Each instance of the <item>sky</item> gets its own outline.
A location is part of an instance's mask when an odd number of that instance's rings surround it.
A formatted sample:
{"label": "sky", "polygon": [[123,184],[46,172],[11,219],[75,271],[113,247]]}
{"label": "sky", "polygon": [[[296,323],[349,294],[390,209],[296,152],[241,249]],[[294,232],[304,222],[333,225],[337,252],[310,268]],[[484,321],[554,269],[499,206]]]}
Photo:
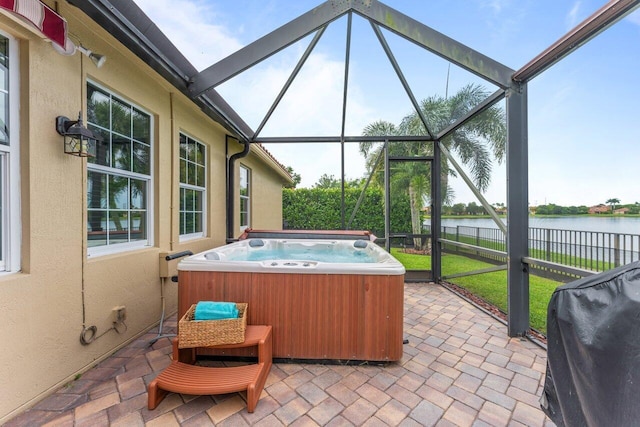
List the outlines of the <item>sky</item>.
{"label": "sky", "polygon": [[[640,106],[640,85],[638,79],[640,67],[640,11],[636,10],[528,83],[529,175],[529,203],[533,206],[552,203],[566,206],[595,205],[616,197],[624,204],[640,202]],[[605,4],[604,0],[388,0],[383,3],[516,71]],[[322,0],[134,0],[199,71],[203,69],[321,4]],[[259,136],[335,136],[341,133],[347,19],[342,18],[332,22]],[[397,124],[414,109],[367,21],[353,15],[345,135],[360,136],[365,126],[380,119]],[[307,37],[215,88],[254,130],[258,127],[312,37]],[[418,101],[431,96],[450,96],[468,84],[479,84],[491,94],[495,86],[385,30],[383,33]],[[302,178],[301,187],[312,187],[323,174],[341,177],[340,144],[266,144],[266,148],[285,166],[291,166]],[[483,195],[490,204],[506,203],[506,165],[494,162],[491,185]],[[364,157],[359,153],[357,144],[345,144],[345,177],[351,179],[365,177]],[[451,178],[456,203],[479,202],[460,178]]]}

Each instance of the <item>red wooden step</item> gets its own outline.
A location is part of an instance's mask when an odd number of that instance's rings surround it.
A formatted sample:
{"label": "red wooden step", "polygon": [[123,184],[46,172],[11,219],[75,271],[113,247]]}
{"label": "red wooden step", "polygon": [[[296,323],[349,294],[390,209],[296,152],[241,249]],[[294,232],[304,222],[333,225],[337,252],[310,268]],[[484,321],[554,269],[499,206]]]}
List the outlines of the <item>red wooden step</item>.
{"label": "red wooden step", "polygon": [[[247,390],[247,412],[253,412],[256,406],[272,364],[272,355],[271,326],[248,326],[245,335],[245,342],[237,344],[214,346],[212,348],[236,348],[258,346],[258,363],[243,366],[225,367],[210,367],[193,365],[179,360],[180,352],[177,340],[174,340],[174,361],[148,385],[148,408],[153,411],[169,392],[196,395],[225,394]],[[192,354],[187,357],[188,362],[194,360]]]}

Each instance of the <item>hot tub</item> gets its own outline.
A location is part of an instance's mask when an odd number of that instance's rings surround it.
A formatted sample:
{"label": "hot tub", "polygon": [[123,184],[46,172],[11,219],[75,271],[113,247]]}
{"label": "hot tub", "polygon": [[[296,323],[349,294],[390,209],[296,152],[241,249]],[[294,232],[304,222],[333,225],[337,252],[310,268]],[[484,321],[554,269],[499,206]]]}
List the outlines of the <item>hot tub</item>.
{"label": "hot tub", "polygon": [[[248,324],[264,324],[273,326],[273,357],[278,358],[353,361],[398,361],[402,355],[404,267],[388,253],[367,238],[356,238],[342,234],[333,235],[325,233],[308,236],[286,233],[271,237],[249,237],[243,240],[194,255],[179,262],[179,315],[182,316],[191,305],[201,300],[248,302]],[[217,353],[211,351],[197,350],[203,353]]]}

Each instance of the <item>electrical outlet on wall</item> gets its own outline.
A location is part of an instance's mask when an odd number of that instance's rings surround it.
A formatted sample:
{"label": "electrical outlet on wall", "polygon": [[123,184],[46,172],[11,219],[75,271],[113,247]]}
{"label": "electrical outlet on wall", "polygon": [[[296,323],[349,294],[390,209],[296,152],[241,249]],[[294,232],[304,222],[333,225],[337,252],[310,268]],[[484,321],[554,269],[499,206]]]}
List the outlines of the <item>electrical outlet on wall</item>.
{"label": "electrical outlet on wall", "polygon": [[124,322],[126,319],[126,307],[124,306],[117,306],[112,309],[114,323],[119,323],[117,324]]}

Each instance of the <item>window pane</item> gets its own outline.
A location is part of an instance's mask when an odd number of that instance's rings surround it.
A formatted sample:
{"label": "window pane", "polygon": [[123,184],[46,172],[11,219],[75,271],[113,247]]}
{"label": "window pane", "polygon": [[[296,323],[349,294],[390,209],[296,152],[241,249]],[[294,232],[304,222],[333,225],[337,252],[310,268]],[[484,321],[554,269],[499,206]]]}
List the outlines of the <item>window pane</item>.
{"label": "window pane", "polygon": [[123,135],[127,137],[131,137],[131,107],[115,98],[113,98],[112,103],[112,130]]}
{"label": "window pane", "polygon": [[[248,187],[248,171],[246,168],[240,167],[239,178],[239,185],[241,190],[241,194],[242,194],[242,190],[246,190]],[[246,191],[244,194],[246,195]]]}
{"label": "window pane", "polygon": [[191,163],[187,163],[187,184],[194,185],[196,185],[196,173],[195,168],[196,168],[195,164]]}
{"label": "window pane", "polygon": [[[8,124],[9,122],[8,93],[0,92],[0,144],[9,145],[9,131]],[[0,65],[0,71],[2,68]]]}
{"label": "window pane", "polygon": [[1,75],[0,80],[0,89],[7,91],[9,90],[9,75],[8,71],[9,65],[9,41],[7,38],[0,36],[0,71]]}
{"label": "window pane", "polygon": [[186,212],[185,215],[185,234],[191,233],[195,232],[194,225],[195,227],[194,218],[194,213],[190,212]]}
{"label": "window pane", "polygon": [[88,85],[87,90],[87,116],[88,122],[92,123],[104,128],[109,129],[111,128],[110,123],[110,99],[109,95],[97,88],[91,85]]}
{"label": "window pane", "polygon": [[128,213],[120,211],[111,211],[109,214],[109,219],[110,219],[108,235],[109,235],[109,244],[127,242],[129,238],[129,226]]}
{"label": "window pane", "polygon": [[[9,74],[7,66],[8,66],[7,62],[8,62],[6,57],[4,53],[0,52],[0,89],[8,93],[9,87]],[[7,39],[3,39],[0,35],[0,45],[4,45]]]}
{"label": "window pane", "polygon": [[191,162],[195,162],[196,158],[196,144],[193,140],[189,139],[188,138],[189,143],[188,144],[188,160]]}
{"label": "window pane", "polygon": [[180,162],[180,183],[187,183],[187,163],[186,161],[181,159]]}
{"label": "window pane", "polygon": [[243,212],[241,212],[240,217],[240,225],[243,226],[248,226],[248,217],[247,213]]}
{"label": "window pane", "polygon": [[107,176],[103,173],[88,171],[87,192],[87,202],[90,209],[96,208],[101,209],[107,208]]}
{"label": "window pane", "polygon": [[131,179],[131,202],[130,209],[146,209],[146,205],[147,193],[146,189],[147,187],[146,182],[142,180]]}
{"label": "window pane", "polygon": [[194,191],[194,210],[198,211],[202,211],[203,209],[203,204],[204,192],[200,191]]}
{"label": "window pane", "polygon": [[193,211],[194,209],[194,191],[192,190],[186,190],[185,193],[185,211]]}
{"label": "window pane", "polygon": [[0,61],[1,61],[3,65],[7,66],[8,56],[9,53],[8,48],[8,39],[0,36]]}
{"label": "window pane", "polygon": [[134,153],[133,157],[134,163],[133,172],[149,175],[150,171],[150,147],[147,145],[135,142],[134,143]]}
{"label": "window pane", "polygon": [[183,212],[181,212],[180,215],[180,233],[181,235],[186,234],[186,218],[185,220],[186,214]]}
{"label": "window pane", "polygon": [[130,226],[131,234],[131,241],[146,240],[147,236],[146,223],[146,211],[131,211],[131,222]]}
{"label": "window pane", "polygon": [[141,112],[133,107],[133,138],[141,142],[149,144],[150,142],[150,117],[146,114]]}
{"label": "window pane", "polygon": [[205,167],[203,166],[196,166],[196,185],[203,187],[205,186]]}
{"label": "window pane", "polygon": [[8,40],[0,35],[0,144],[9,145],[9,117],[10,113],[9,108],[9,75],[8,68],[9,64],[8,51]]}
{"label": "window pane", "polygon": [[97,141],[96,146],[96,154],[95,158],[89,157],[88,160],[89,162],[105,166],[110,166],[110,133],[93,125],[89,124],[88,127],[95,135],[100,137],[103,139]]}
{"label": "window pane", "polygon": [[196,163],[203,166],[205,165],[206,153],[206,148],[204,144],[197,144]]}
{"label": "window pane", "polygon": [[88,232],[88,246],[98,246],[107,244],[107,212],[103,210],[90,210],[88,213],[88,222],[87,226]]}
{"label": "window pane", "polygon": [[109,176],[109,209],[120,209],[125,210],[129,208],[128,204],[129,194],[129,179],[125,177],[115,176]]}
{"label": "window pane", "polygon": [[179,156],[182,160],[187,158],[187,139],[185,135],[181,134],[180,135],[180,149]]}
{"label": "window pane", "polygon": [[116,168],[128,171],[132,170],[131,169],[131,144],[130,140],[114,134],[112,144],[113,153],[112,166]]}
{"label": "window pane", "polygon": [[202,221],[203,223],[203,214],[200,212],[196,212],[194,215],[194,228],[193,232],[202,232],[203,230]]}
{"label": "window pane", "polygon": [[184,211],[185,209],[185,207],[186,189],[182,188],[180,188],[180,208],[179,206],[180,211]]}

